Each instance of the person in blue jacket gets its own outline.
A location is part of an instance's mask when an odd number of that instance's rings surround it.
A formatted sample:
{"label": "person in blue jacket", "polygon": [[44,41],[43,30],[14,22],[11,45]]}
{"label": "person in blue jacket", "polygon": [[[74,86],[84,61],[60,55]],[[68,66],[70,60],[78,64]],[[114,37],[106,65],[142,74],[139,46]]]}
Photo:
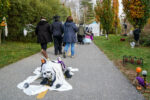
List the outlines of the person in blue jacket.
{"label": "person in blue jacket", "polygon": [[78,28],[77,27],[73,21],[73,19],[70,15],[68,18],[67,16],[67,19],[64,25],[64,34],[63,41],[65,44],[64,52],[63,53],[63,57],[66,58],[66,53],[67,53],[70,46],[71,44],[71,57],[74,57],[75,51],[75,44],[77,41],[76,32],[78,32]]}

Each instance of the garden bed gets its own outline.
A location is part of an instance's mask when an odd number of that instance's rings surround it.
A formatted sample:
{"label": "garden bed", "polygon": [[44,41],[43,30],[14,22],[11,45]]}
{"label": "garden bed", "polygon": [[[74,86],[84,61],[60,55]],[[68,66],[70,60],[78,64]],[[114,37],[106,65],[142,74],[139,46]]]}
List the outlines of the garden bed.
{"label": "garden bed", "polygon": [[[137,74],[136,73],[136,67],[141,67],[143,71],[144,70],[147,70],[148,74],[147,77],[147,81],[150,82],[150,55],[149,50],[150,52],[150,47],[145,47],[141,46],[133,48],[131,48],[130,43],[130,39],[127,37],[122,36],[118,35],[119,36],[115,35],[109,35],[109,40],[105,40],[107,39],[103,36],[97,37],[94,38],[94,42],[100,49],[102,51],[107,55],[110,60],[112,60],[117,67],[122,72],[124,72],[122,73],[126,75],[131,82],[132,83],[134,79],[135,79]],[[133,64],[129,63],[123,64],[123,56],[125,55],[139,58],[143,58],[144,60],[143,66],[141,65]],[[125,41],[121,41],[121,38],[125,38]],[[150,98],[150,95],[148,95],[149,96]]]}

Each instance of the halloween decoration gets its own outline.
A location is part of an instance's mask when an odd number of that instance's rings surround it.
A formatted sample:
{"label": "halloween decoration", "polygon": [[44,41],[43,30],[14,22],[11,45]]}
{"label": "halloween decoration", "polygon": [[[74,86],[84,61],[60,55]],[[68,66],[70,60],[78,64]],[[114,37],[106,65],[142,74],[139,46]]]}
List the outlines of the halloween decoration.
{"label": "halloween decoration", "polygon": [[142,71],[141,67],[137,67],[136,70],[137,73],[140,73]]}
{"label": "halloween decoration", "polygon": [[[77,71],[78,71],[77,67],[76,69],[71,67],[67,67],[61,59],[61,58],[56,59],[58,60],[52,61],[51,61],[43,59],[41,61],[41,67],[36,68],[34,72],[32,72],[36,75],[35,76],[31,76],[29,77],[25,80],[17,85],[18,88],[23,90],[24,93],[28,95],[33,95],[40,94],[36,97],[38,98],[40,98],[44,97],[47,92],[45,91],[49,90],[62,91],[67,91],[72,89],[72,86],[64,79],[66,78],[70,78],[75,74],[72,72]],[[34,83],[36,80],[36,85],[34,85]],[[37,85],[37,80],[39,83],[39,85]],[[40,82],[38,81],[41,80]]]}
{"label": "halloween decoration", "polygon": [[138,41],[140,36],[141,30],[138,28],[136,28],[133,32],[135,41]]}
{"label": "halloween decoration", "polygon": [[135,46],[135,42],[130,42],[131,48],[134,48]]}
{"label": "halloween decoration", "polygon": [[125,41],[125,38],[121,38],[120,41]]}
{"label": "halloween decoration", "polygon": [[[147,83],[147,81],[146,81],[147,71],[145,70],[142,71],[142,69],[139,67],[136,68],[137,76],[134,81],[137,80],[136,84],[134,83],[136,85],[137,90],[141,91],[141,92],[144,92],[144,93],[150,93],[150,83]],[[142,75],[143,77],[140,76],[140,72],[142,72]],[[144,78],[143,77],[144,77]]]}
{"label": "halloween decoration", "polygon": [[140,65],[143,66],[143,58],[140,58],[129,56],[124,55],[123,58],[123,64],[129,63],[134,64]]}

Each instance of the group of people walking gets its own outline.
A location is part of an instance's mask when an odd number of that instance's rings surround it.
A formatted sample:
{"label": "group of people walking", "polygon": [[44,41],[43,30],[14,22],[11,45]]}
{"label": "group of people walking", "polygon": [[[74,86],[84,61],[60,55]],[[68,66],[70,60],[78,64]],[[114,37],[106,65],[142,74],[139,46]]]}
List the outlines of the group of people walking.
{"label": "group of people walking", "polygon": [[[55,55],[62,54],[63,54],[63,57],[66,58],[66,53],[67,53],[70,46],[71,44],[71,57],[73,57],[75,53],[75,44],[77,41],[76,32],[78,32],[78,28],[73,21],[73,18],[71,16],[67,17],[66,22],[65,21],[64,25],[59,21],[60,17],[61,16],[54,16],[53,18],[54,20],[52,24],[50,25],[47,21],[45,17],[41,17],[41,19],[39,23],[37,25],[35,32],[37,36],[37,42],[41,44],[41,50],[42,48],[41,52],[46,59],[50,59],[49,58],[46,52],[47,48],[47,43],[50,42],[54,41],[54,51]],[[62,43],[66,44],[65,45],[63,52],[62,51]]]}

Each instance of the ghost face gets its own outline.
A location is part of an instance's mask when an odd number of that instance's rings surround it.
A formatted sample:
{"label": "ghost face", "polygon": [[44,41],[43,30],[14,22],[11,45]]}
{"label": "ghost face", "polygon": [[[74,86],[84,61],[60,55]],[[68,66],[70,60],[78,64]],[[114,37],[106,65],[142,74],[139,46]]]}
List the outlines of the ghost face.
{"label": "ghost face", "polygon": [[43,78],[46,78],[51,79],[52,77],[52,71],[51,67],[47,64],[43,64],[42,69],[42,74]]}
{"label": "ghost face", "polygon": [[52,75],[51,71],[46,71],[41,74],[43,74],[43,78],[46,78],[51,79],[52,77]]}

